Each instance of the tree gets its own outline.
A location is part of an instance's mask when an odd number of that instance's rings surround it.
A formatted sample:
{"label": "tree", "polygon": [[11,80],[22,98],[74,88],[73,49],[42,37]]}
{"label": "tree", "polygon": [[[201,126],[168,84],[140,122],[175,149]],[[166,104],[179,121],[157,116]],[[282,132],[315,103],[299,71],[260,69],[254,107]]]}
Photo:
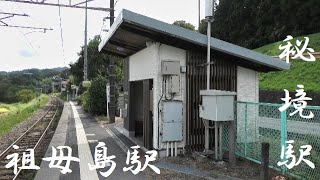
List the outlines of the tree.
{"label": "tree", "polygon": [[93,79],[90,86],[88,90],[89,98],[89,110],[92,114],[96,115],[100,115],[105,114],[106,110],[106,87],[107,81],[106,77],[99,75]]}
{"label": "tree", "polygon": [[[89,80],[93,80],[95,78],[100,75],[107,78],[108,80],[109,74],[109,60],[112,56],[102,53],[98,52],[98,46],[101,41],[100,36],[96,35],[93,39],[89,41],[88,46],[88,78]],[[84,47],[81,47],[81,51],[78,53],[79,57],[77,61],[75,63],[71,63],[70,66],[70,73],[73,77],[73,80],[76,85],[80,85],[83,80],[84,72],[83,74],[84,66]],[[116,83],[121,83],[123,74],[122,73],[123,59],[119,58],[117,58],[115,62],[116,68]]]}
{"label": "tree", "polygon": [[[269,43],[283,40],[289,33],[295,37],[319,32],[320,22],[320,0],[314,0],[307,1],[297,0],[262,0],[264,1],[256,0],[240,0],[236,1],[228,0],[220,0],[213,17],[212,28],[211,34],[216,38],[226,41],[248,48],[253,49]],[[200,33],[206,34],[207,23],[202,20],[199,29],[198,29]]]}
{"label": "tree", "polygon": [[174,22],[173,25],[176,25],[181,27],[187,29],[194,31],[195,31],[195,26],[190,23],[185,22],[187,21],[182,20],[178,20]]}
{"label": "tree", "polygon": [[16,98],[17,96],[18,101],[25,103],[26,103],[33,99],[34,97],[35,99],[35,92],[29,89],[21,89],[23,90],[19,90],[16,94]]}

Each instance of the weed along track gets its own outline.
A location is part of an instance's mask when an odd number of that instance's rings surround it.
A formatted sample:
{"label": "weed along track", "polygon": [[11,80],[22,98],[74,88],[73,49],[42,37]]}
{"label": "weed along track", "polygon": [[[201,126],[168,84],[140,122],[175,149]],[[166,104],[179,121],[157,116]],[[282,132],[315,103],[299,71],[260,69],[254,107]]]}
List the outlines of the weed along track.
{"label": "weed along track", "polygon": [[[34,150],[34,159],[35,165],[40,166],[40,164],[36,162],[37,158],[42,156],[43,150],[45,151],[46,147],[41,147],[47,143],[50,132],[55,120],[59,113],[60,105],[59,100],[53,97],[52,96],[52,100],[48,109],[43,116],[42,116],[29,128],[17,139],[5,150],[0,154],[0,180],[21,179],[21,175],[25,176],[25,170],[18,168],[22,166],[22,159],[24,151],[26,155],[30,155],[30,149]],[[8,155],[12,155],[15,153],[19,154],[18,161],[17,165],[16,172],[14,170],[14,166],[7,168],[5,166],[12,161],[12,158],[7,159]],[[26,167],[30,165],[30,163],[26,163]]]}

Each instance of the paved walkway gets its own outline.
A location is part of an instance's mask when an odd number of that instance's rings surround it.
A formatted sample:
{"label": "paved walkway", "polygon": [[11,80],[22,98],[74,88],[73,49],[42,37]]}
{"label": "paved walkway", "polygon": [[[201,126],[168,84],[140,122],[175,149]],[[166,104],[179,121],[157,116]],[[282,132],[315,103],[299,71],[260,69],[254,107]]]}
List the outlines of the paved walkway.
{"label": "paved walkway", "polygon": [[94,158],[95,148],[99,142],[105,142],[107,149],[107,155],[110,156],[115,155],[116,168],[108,178],[109,179],[125,180],[145,179],[144,175],[141,171],[138,175],[133,175],[131,171],[124,172],[122,167],[129,167],[125,164],[127,155],[126,152],[128,148],[122,141],[114,137],[115,135],[113,132],[100,126],[93,117],[84,112],[82,108],[72,103],[65,103],[64,109],[55,134],[46,153],[45,157],[52,157],[52,151],[51,147],[68,146],[72,148],[72,156],[80,159],[80,162],[76,162],[72,161],[70,164],[71,173],[64,174],[60,173],[60,169],[53,168],[49,168],[49,162],[45,161],[42,161],[41,168],[38,172],[35,179],[38,180],[56,180],[61,179],[65,180],[76,179],[86,180],[107,179],[101,175],[99,171],[106,172],[110,167],[109,163],[107,168],[90,171],[88,164],[94,164]]}
{"label": "paved walkway", "polygon": [[[123,123],[117,120],[116,123],[101,127],[94,118],[85,112],[81,107],[71,102],[66,102],[56,131],[54,135],[47,151],[45,157],[52,157],[52,147],[65,146],[71,147],[72,151],[72,156],[80,159],[80,162],[71,161],[70,165],[71,173],[62,174],[58,168],[49,168],[49,161],[42,161],[40,168],[35,178],[37,180],[96,180],[100,179],[133,180],[144,180],[146,178],[143,172],[133,175],[131,171],[124,172],[122,167],[129,167],[126,164],[127,152],[130,147],[137,145],[121,133],[123,130]],[[116,164],[116,168],[109,177],[103,177],[100,172],[106,172],[110,167],[109,163],[105,169],[89,170],[88,164],[94,164],[94,158],[95,148],[99,142],[105,142],[107,149],[107,156],[115,155],[117,157],[114,160]],[[202,171],[185,166],[173,164],[163,161],[159,161],[153,165],[161,169],[165,169],[185,174],[190,175],[190,178],[195,177],[206,179],[211,179],[209,172]],[[139,160],[144,164],[144,153],[141,149],[139,153]],[[235,179],[235,178],[220,176],[218,179]],[[67,150],[63,151],[65,157],[67,154]],[[57,156],[59,156],[59,149],[57,149]],[[155,177],[158,174],[154,173]]]}

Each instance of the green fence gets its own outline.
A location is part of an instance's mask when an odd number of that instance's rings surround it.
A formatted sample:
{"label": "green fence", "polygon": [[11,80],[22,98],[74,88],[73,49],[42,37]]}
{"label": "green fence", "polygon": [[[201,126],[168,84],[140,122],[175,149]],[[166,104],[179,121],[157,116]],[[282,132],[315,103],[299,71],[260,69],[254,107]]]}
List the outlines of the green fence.
{"label": "green fence", "polygon": [[[239,102],[235,102],[235,114],[236,120],[235,124],[236,142],[236,153],[237,155],[258,163],[261,163],[261,142],[268,142],[270,145],[270,167],[280,171],[284,174],[296,177],[300,179],[320,179],[320,106],[308,106],[303,111],[303,115],[308,115],[311,110],[315,116],[311,119],[307,119],[300,117],[299,112],[292,116],[288,115],[296,110],[292,105],[285,111],[281,112],[277,109],[283,105],[279,104],[263,103]],[[298,161],[300,154],[299,150],[302,145],[312,145],[311,155],[304,157],[315,164],[315,169],[311,168],[303,161],[298,165],[289,170],[285,165],[280,167],[276,164],[281,161],[281,146],[287,147],[286,140],[294,140],[293,146],[294,151],[293,155],[296,157],[296,161]],[[225,126],[224,133],[224,137],[228,138],[227,133],[228,133],[227,126]],[[228,148],[228,139],[224,139],[224,148]],[[292,162],[290,157],[288,163]]]}

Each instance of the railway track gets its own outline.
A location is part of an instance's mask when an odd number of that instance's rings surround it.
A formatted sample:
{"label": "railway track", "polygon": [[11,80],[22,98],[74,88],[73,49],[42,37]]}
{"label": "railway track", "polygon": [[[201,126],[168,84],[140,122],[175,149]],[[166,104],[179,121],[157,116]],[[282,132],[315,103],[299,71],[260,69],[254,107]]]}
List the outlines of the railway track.
{"label": "railway track", "polygon": [[[28,154],[30,152],[25,150],[29,149],[34,149],[34,157],[36,157],[37,151],[49,128],[56,116],[58,111],[59,105],[57,98],[52,97],[51,103],[49,107],[46,111],[44,115],[37,120],[31,127],[16,140],[5,150],[0,154],[0,180],[10,180],[15,179],[18,177],[22,170],[18,168],[22,165],[21,159],[24,151]],[[11,159],[7,159],[7,156],[14,153],[19,153],[19,159],[17,167],[17,171],[18,172],[14,173],[14,167],[8,168],[4,167],[10,162]],[[14,149],[18,147],[16,146],[20,147],[18,149]]]}

